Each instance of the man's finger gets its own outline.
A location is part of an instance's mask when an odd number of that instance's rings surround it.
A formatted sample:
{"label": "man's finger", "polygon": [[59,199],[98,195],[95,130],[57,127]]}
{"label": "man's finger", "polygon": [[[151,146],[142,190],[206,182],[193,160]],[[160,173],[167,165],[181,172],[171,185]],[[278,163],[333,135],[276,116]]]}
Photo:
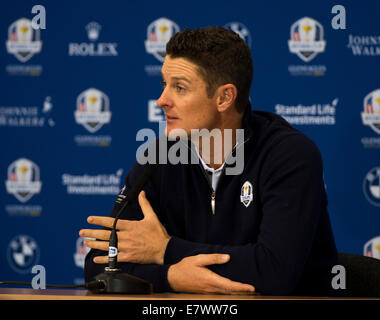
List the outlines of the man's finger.
{"label": "man's finger", "polygon": [[105,230],[86,229],[82,229],[79,233],[79,236],[83,237],[94,238],[100,240],[109,240],[111,231]]}
{"label": "man's finger", "polygon": [[85,240],[84,243],[85,246],[90,248],[95,249],[106,251],[110,250],[109,249],[109,242],[107,241],[99,241],[89,240]]}
{"label": "man's finger", "polygon": [[114,222],[114,218],[109,217],[97,216],[90,216],[87,218],[87,222],[91,224],[102,226],[108,228],[112,228]]}
{"label": "man's finger", "polygon": [[235,293],[233,294],[239,293],[243,294],[244,293],[251,293],[251,294],[255,292],[255,287],[251,285],[239,282],[233,281],[229,279],[216,274],[215,275],[215,285],[217,292],[227,294]]}
{"label": "man's finger", "polygon": [[199,255],[187,257],[189,258],[186,259],[192,259],[196,265],[200,266],[204,266],[216,264],[223,264],[229,261],[230,257],[228,254],[197,254]]}
{"label": "man's finger", "polygon": [[100,264],[104,264],[108,263],[108,256],[98,256],[93,259],[94,263]]}
{"label": "man's finger", "polygon": [[[113,225],[115,219],[111,217],[97,216],[90,216],[87,218],[87,222],[91,224],[102,226],[110,229],[114,226]],[[127,224],[128,221],[126,220],[120,219],[117,221],[116,228],[118,230],[121,228],[125,228]]]}
{"label": "man's finger", "polygon": [[157,220],[157,217],[147,198],[146,199],[146,195],[145,191],[142,190],[139,195],[138,198],[139,203],[145,218],[156,218]]}
{"label": "man's finger", "polygon": [[[117,259],[118,262],[131,262],[140,263],[138,262],[133,260],[127,253],[119,252]],[[100,264],[104,264],[108,263],[109,257],[108,259],[108,255],[104,256],[98,256],[93,259],[94,262]]]}
{"label": "man's finger", "polygon": [[222,276],[206,268],[208,274],[207,279],[208,277],[208,285],[211,289],[209,290],[212,292],[226,294],[251,294],[255,292],[255,287],[249,284],[238,282]]}

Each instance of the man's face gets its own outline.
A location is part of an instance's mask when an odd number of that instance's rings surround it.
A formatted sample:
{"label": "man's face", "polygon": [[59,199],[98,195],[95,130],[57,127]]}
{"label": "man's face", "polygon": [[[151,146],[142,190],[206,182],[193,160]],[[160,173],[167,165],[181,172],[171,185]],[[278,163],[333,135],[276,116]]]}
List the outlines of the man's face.
{"label": "man's face", "polygon": [[163,109],[166,117],[166,133],[168,136],[173,129],[184,129],[189,137],[191,129],[202,129],[204,128],[209,130],[218,127],[218,114],[216,101],[216,97],[208,98],[206,88],[206,84],[198,72],[195,64],[183,58],[171,58],[167,54],[162,68],[163,86],[163,91],[160,97],[157,101],[157,105]]}

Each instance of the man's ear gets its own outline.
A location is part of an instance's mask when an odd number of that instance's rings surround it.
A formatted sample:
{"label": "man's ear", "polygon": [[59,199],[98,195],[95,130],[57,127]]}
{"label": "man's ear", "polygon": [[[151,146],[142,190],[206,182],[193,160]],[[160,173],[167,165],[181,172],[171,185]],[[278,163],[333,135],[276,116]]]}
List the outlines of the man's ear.
{"label": "man's ear", "polygon": [[226,84],[222,86],[220,86],[217,90],[217,107],[219,112],[223,112],[227,110],[233,106],[235,104],[237,96],[237,89],[235,85],[231,84]]}

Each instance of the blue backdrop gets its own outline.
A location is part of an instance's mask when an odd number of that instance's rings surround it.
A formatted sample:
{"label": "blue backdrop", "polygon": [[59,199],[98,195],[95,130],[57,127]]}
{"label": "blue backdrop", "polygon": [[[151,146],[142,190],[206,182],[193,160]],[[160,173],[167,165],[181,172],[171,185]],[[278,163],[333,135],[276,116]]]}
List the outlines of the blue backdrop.
{"label": "blue backdrop", "polygon": [[[143,128],[151,128],[158,132],[158,122],[164,116],[155,103],[161,92],[160,68],[165,54],[165,44],[170,35],[179,30],[216,25],[228,27],[240,34],[251,48],[255,68],[251,94],[252,109],[271,111],[281,115],[314,140],[319,147],[324,161],[324,175],[329,201],[329,210],[338,250],[380,258],[380,80],[380,23],[378,17],[380,3],[373,1],[253,1],[226,3],[219,1],[164,2],[124,1],[2,1],[0,15],[0,280],[32,280],[31,268],[38,263],[46,268],[47,283],[83,283],[83,261],[86,251],[78,234],[79,229],[88,227],[85,219],[90,215],[108,215],[125,176],[135,161],[136,150],[142,142],[136,141],[136,133]],[[336,14],[331,13],[334,4],[343,5],[346,13],[346,29],[335,29],[331,23]],[[32,13],[33,5],[42,5],[46,10],[46,29],[33,29],[32,20],[40,11]],[[344,27],[342,19],[336,19],[338,26]],[[36,21],[41,27],[42,19]]]}

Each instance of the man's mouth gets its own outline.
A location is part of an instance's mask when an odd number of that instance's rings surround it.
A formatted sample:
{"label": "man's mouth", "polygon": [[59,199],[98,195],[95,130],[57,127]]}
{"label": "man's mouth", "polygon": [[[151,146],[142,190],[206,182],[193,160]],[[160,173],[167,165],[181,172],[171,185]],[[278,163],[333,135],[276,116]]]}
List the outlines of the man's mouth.
{"label": "man's mouth", "polygon": [[167,120],[175,120],[179,118],[174,116],[165,115]]}

